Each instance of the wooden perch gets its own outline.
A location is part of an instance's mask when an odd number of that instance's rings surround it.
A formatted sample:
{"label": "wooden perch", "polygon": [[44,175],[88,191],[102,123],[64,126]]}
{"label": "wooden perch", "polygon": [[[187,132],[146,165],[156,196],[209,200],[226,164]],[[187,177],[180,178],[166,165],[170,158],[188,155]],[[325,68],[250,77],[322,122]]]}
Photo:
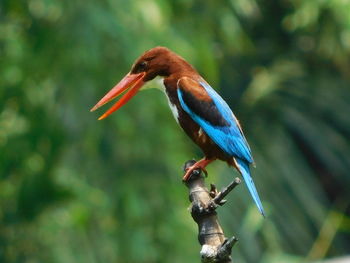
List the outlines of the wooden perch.
{"label": "wooden perch", "polygon": [[[239,240],[233,236],[229,239],[225,238],[224,233],[219,223],[217,216],[216,209],[227,201],[224,200],[225,196],[237,186],[242,181],[238,178],[235,178],[231,183],[220,192],[217,191],[215,185],[211,184],[210,192],[205,185],[203,173],[199,170],[194,170],[188,181],[184,182],[189,189],[189,198],[191,202],[191,208],[190,208],[192,217],[198,226],[198,240],[202,247],[200,252],[201,258],[201,262],[210,263],[227,263],[232,262],[231,255],[232,246]],[[184,171],[196,162],[193,160],[185,162]]]}

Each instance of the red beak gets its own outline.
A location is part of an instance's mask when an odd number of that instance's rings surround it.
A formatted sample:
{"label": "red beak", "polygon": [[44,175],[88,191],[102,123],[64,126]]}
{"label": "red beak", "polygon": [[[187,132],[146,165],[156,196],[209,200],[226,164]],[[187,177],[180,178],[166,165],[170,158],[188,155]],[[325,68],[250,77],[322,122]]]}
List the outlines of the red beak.
{"label": "red beak", "polygon": [[122,106],[132,98],[143,85],[145,83],[143,79],[146,73],[142,72],[137,74],[131,74],[129,73],[114,87],[89,111],[93,111],[114,99],[122,93],[129,88],[131,89],[123,95],[121,99],[116,102],[112,107],[101,116],[98,120],[101,120],[105,118],[115,111],[122,107]]}

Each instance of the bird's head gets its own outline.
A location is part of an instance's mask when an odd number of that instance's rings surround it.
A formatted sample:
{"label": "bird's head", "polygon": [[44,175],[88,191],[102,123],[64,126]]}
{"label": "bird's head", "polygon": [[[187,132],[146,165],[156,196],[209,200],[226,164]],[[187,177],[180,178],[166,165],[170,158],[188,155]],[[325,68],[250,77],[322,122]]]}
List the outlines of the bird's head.
{"label": "bird's head", "polygon": [[90,110],[93,111],[115,98],[126,90],[129,89],[120,100],[119,100],[106,112],[99,118],[99,120],[103,119],[121,107],[133,97],[142,87],[146,82],[151,80],[158,76],[167,77],[185,67],[191,67],[187,62],[170,50],[164,47],[156,47],[147,51],[136,60],[128,74],[113,88]]}
{"label": "bird's head", "polygon": [[171,57],[178,56],[168,49],[164,47],[156,47],[147,51],[136,60],[131,69],[130,74],[141,74],[145,72],[144,81],[148,81],[153,79],[158,76],[162,76],[165,77],[170,75],[171,61]]}

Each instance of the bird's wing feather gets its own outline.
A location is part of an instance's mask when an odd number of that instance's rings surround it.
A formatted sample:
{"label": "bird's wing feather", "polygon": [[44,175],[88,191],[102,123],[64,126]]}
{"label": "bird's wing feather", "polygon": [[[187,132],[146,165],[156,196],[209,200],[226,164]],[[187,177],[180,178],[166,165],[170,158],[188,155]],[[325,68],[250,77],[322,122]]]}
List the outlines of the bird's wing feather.
{"label": "bird's wing feather", "polygon": [[205,81],[196,81],[188,77],[183,77],[178,82],[178,89],[177,91],[181,107],[188,113],[191,117],[206,133],[223,151],[232,156],[237,157],[250,163],[254,162],[253,160],[249,146],[243,134],[240,126],[236,118],[225,101]]}

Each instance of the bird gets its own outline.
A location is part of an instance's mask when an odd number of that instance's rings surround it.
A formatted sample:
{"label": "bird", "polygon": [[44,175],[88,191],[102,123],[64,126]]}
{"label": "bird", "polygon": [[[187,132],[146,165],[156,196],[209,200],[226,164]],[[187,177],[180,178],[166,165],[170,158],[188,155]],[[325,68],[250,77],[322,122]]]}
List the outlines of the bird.
{"label": "bird", "polygon": [[205,167],[216,159],[226,162],[230,167],[234,167],[242,176],[253,199],[260,213],[265,217],[265,212],[251,175],[250,166],[255,165],[249,145],[244,135],[240,124],[230,108],[224,100],[184,58],[167,48],[159,46],[146,51],[134,62],[129,73],[102,98],[90,111],[94,111],[115,98],[125,92],[121,98],[98,119],[104,119],[127,103],[146,83],[158,77],[163,79],[163,88],[172,112],[176,121],[183,130],[203,152],[204,158],[198,161],[187,169],[183,178],[184,182],[188,180],[195,169],[200,169],[207,174]]}

